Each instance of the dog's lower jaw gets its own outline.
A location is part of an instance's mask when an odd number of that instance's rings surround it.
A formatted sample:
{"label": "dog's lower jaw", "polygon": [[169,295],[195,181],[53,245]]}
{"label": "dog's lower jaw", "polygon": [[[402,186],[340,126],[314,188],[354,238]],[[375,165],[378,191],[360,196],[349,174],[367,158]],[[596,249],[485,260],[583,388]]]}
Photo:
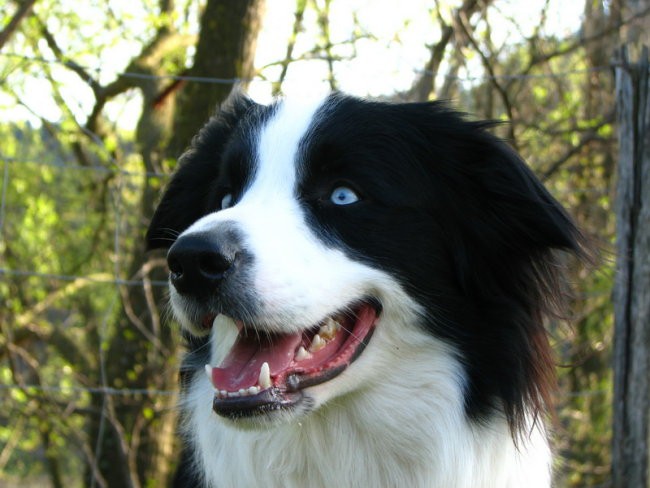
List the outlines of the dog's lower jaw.
{"label": "dog's lower jaw", "polygon": [[[186,426],[188,438],[193,440],[199,471],[205,474],[207,486],[220,488],[263,486],[267,487],[384,486],[483,488],[499,487],[512,488],[523,486],[538,488],[550,486],[549,451],[543,430],[532,428],[530,437],[515,446],[503,416],[497,414],[478,425],[467,419],[463,404],[463,370],[454,353],[442,342],[421,333],[422,347],[400,346],[400,351],[383,349],[381,335],[373,339],[378,350],[358,364],[333,382],[304,391],[313,403],[303,411],[281,412],[264,420],[231,421],[217,416],[211,406],[212,387],[205,375],[197,374],[187,397],[189,416]],[[383,366],[383,378],[358,380],[358,373]],[[399,354],[401,361],[386,368],[391,354]]]}
{"label": "dog's lower jaw", "polygon": [[293,400],[290,404],[284,406],[280,405],[273,405],[266,408],[261,408],[255,413],[242,414],[236,411],[228,414],[223,412],[217,414],[213,408],[214,416],[218,415],[221,422],[235,429],[245,430],[263,430],[291,423],[296,421],[312,412],[314,408],[314,401],[312,397],[301,392]]}

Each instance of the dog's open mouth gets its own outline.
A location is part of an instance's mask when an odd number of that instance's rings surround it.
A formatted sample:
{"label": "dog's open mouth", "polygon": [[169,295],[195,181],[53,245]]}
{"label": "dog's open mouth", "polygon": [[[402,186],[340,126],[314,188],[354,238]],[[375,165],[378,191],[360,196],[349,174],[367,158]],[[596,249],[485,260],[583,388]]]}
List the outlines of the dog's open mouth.
{"label": "dog's open mouth", "polygon": [[301,400],[303,389],[329,381],[346,369],[362,352],[371,336],[381,311],[380,305],[373,300],[367,300],[325,319],[314,327],[294,334],[271,334],[248,328],[238,321],[239,335],[227,356],[217,368],[206,364],[206,371],[215,389],[213,408],[217,414],[231,418],[250,417],[293,406]]}

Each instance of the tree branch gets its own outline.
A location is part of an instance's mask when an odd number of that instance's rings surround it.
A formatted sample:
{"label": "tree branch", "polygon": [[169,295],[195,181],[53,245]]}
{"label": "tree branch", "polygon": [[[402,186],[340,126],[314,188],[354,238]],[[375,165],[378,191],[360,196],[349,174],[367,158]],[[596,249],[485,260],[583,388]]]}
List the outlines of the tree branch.
{"label": "tree branch", "polygon": [[516,149],[517,143],[512,122],[514,118],[513,107],[508,94],[507,89],[500,84],[493,67],[493,62],[485,54],[474,37],[469,25],[469,18],[462,11],[458,17],[460,26],[468,41],[480,57],[484,68],[488,73],[490,78],[490,82],[498,93],[501,99],[509,121],[508,128],[508,135],[509,141]]}
{"label": "tree branch", "polygon": [[529,64],[521,74],[526,76],[536,65],[549,61],[554,58],[568,54],[576,50],[584,47],[592,42],[601,40],[617,31],[622,27],[644,17],[650,15],[650,7],[649,7],[590,36],[584,37],[578,37],[566,46],[545,54],[538,53],[531,57]]}
{"label": "tree branch", "polygon": [[297,0],[296,5],[296,9],[294,13],[294,21],[291,35],[288,41],[284,59],[280,62],[282,69],[278,81],[273,84],[273,94],[276,95],[280,94],[282,84],[285,80],[289,65],[293,59],[293,52],[298,34],[302,30],[304,14],[307,2],[307,0]]}
{"label": "tree branch", "polygon": [[482,3],[486,6],[493,0],[486,0],[480,3],[479,0],[465,0],[463,4],[454,11],[451,24],[444,23],[437,1],[437,16],[442,27],[442,31],[438,42],[432,45],[430,51],[430,56],[420,78],[415,82],[411,89],[399,97],[411,101],[424,101],[428,100],[429,96],[435,89],[435,79],[437,75],[444,57],[447,48],[456,30],[456,26],[459,22],[460,16],[464,15],[469,19],[481,6]]}
{"label": "tree branch", "polygon": [[101,90],[101,86],[90,74],[86,69],[74,61],[67,58],[61,49],[53,35],[49,31],[44,23],[38,19],[41,26],[41,33],[47,44],[60,62],[64,65],[77,74],[84,82],[88,84],[93,91],[96,98]]}
{"label": "tree branch", "polygon": [[5,29],[0,32],[0,51],[17,29],[19,25],[31,12],[36,0],[23,0],[19,5],[17,10]]}
{"label": "tree branch", "polygon": [[587,145],[595,141],[604,141],[608,140],[598,134],[598,131],[605,125],[614,122],[614,113],[612,112],[605,117],[599,124],[589,130],[584,132],[580,138],[578,144],[572,146],[561,156],[557,159],[540,175],[540,179],[544,182],[548,180],[552,176],[572,157],[577,154]]}

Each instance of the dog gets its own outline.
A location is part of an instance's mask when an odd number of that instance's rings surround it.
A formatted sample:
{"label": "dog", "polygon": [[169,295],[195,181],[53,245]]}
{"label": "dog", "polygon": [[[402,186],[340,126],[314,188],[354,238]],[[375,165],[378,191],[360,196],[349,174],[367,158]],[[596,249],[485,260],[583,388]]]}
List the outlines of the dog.
{"label": "dog", "polygon": [[263,106],[240,94],[232,95],[190,143],[154,214],[147,234],[148,248],[168,248],[170,303],[189,343],[182,370],[183,456],[176,485],[220,487],[424,487],[459,488],[550,487],[551,455],[545,423],[554,386],[554,364],[544,321],[559,311],[564,293],[561,254],[581,253],[581,234],[568,215],[512,149],[490,132],[493,122],[473,121],[440,102],[398,103],[365,100],[338,93],[306,99],[285,98]]}

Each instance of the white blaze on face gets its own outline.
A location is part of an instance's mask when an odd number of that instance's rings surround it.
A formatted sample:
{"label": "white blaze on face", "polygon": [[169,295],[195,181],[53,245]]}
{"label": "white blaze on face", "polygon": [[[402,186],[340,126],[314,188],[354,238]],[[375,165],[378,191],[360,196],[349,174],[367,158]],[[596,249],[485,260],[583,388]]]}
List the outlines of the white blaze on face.
{"label": "white blaze on face", "polygon": [[295,192],[300,145],[313,121],[318,108],[323,104],[323,99],[312,99],[307,101],[287,99],[283,101],[275,114],[261,130],[256,142],[257,146],[257,164],[253,182],[240,203],[250,201],[256,204],[264,204],[276,201],[279,197],[295,204]]}
{"label": "white blaze on face", "polygon": [[223,222],[233,222],[242,233],[245,247],[254,259],[251,285],[262,306],[259,312],[260,325],[266,325],[275,330],[290,332],[314,325],[330,314],[366,293],[365,285],[381,278],[381,273],[348,258],[341,250],[326,246],[307,225],[304,213],[297,199],[296,190],[303,140],[314,120],[314,116],[323,102],[322,98],[305,103],[285,100],[254,138],[257,158],[252,181],[239,200],[233,207],[209,215],[196,222],[185,233],[209,230]]}

